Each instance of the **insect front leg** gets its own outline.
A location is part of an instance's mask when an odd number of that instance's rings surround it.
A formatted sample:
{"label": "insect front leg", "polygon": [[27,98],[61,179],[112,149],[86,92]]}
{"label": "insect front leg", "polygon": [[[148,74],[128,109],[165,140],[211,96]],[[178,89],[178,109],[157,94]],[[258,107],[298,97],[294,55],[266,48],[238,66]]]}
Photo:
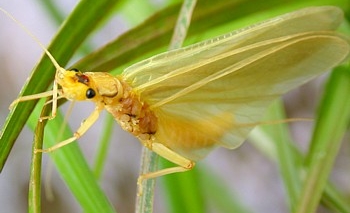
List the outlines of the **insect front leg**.
{"label": "insect front leg", "polygon": [[[41,116],[40,121],[47,119],[51,120],[52,119],[56,117],[57,109],[57,101],[61,96],[62,98],[61,92],[58,90],[58,86],[56,81],[55,80],[53,84],[52,97],[52,111],[50,116],[42,117]],[[58,96],[58,93],[60,92],[60,96]]]}
{"label": "insect front leg", "polygon": [[48,91],[32,95],[24,96],[20,97],[15,100],[10,104],[9,108],[11,111],[14,107],[16,105],[20,102],[23,102],[38,99],[44,98],[52,96],[52,100],[46,103],[51,103],[52,101],[52,111],[50,116],[47,116],[39,118],[41,122],[42,121],[46,119],[52,120],[51,119],[55,118],[57,111],[57,100],[63,97],[61,90],[59,90],[56,82],[54,82],[53,89],[50,91]]}
{"label": "insect front leg", "polygon": [[74,134],[72,137],[60,142],[53,146],[46,149],[39,149],[35,150],[36,154],[38,152],[51,152],[68,144],[78,139],[84,134],[85,134],[88,129],[95,123],[98,118],[100,113],[103,108],[96,106],[95,110],[91,113],[89,117],[85,120]]}
{"label": "insect front leg", "polygon": [[180,165],[179,166],[168,168],[153,172],[145,174],[141,174],[138,179],[137,184],[139,188],[138,189],[138,195],[142,195],[142,187],[141,187],[143,180],[163,176],[169,174],[188,171],[192,169],[195,165],[195,162],[192,161],[180,155],[162,144],[158,143],[150,143],[150,144],[146,142],[145,145],[153,151],[159,155],[172,162],[178,165]]}
{"label": "insect front leg", "polygon": [[24,96],[20,97],[15,100],[10,104],[9,109],[12,110],[16,104],[17,105],[19,102],[23,102],[31,100],[39,99],[47,97],[52,96],[53,92],[52,90],[50,91],[45,92],[32,95]]}

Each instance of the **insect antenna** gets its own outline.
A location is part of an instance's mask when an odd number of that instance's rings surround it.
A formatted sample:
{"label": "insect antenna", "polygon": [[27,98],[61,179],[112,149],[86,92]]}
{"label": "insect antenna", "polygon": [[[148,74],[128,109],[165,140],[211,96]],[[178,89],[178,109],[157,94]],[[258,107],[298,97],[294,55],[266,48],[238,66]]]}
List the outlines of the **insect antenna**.
{"label": "insect antenna", "polygon": [[0,6],[0,10],[7,16],[11,19],[23,30],[42,48],[46,54],[50,59],[53,64],[57,70],[62,68],[55,59],[52,55],[47,49],[33,33],[32,34],[28,28],[27,28],[20,22],[8,12],[2,8]]}
{"label": "insect antenna", "polygon": [[[54,82],[52,90],[53,91],[49,91],[37,94],[26,96],[20,97],[11,103],[10,107],[10,110],[17,104],[20,102],[42,98],[52,96],[52,112],[50,116],[40,118],[40,120],[47,119],[51,119],[55,117],[56,116],[57,106],[57,100],[61,97],[58,97],[58,92],[59,92],[57,83],[55,80]],[[53,56],[48,50],[33,33],[32,34],[28,28],[27,28],[13,16],[8,12],[2,8],[0,6],[0,10],[13,21],[28,35],[36,42],[49,58],[53,65],[55,66],[56,70],[56,75],[57,77],[57,73],[62,73],[66,71],[65,69],[61,67]]]}

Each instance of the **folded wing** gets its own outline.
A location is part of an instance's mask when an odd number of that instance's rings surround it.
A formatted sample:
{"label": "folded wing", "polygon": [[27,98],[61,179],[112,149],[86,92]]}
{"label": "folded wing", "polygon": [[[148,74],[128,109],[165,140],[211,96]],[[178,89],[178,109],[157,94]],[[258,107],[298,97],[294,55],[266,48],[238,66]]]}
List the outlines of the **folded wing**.
{"label": "folded wing", "polygon": [[331,31],[339,24],[341,17],[341,12],[333,7],[310,8],[285,15],[257,25],[204,42],[182,49],[159,55],[137,64],[127,69],[124,74],[125,79],[130,82],[143,101],[147,102],[157,115],[159,126],[155,135],[156,139],[178,153],[192,160],[197,160],[203,157],[214,147],[218,145],[230,148],[235,148],[243,142],[249,132],[260,120],[267,107],[279,96],[321,74],[335,66],[345,59],[349,53],[349,43],[347,39]]}

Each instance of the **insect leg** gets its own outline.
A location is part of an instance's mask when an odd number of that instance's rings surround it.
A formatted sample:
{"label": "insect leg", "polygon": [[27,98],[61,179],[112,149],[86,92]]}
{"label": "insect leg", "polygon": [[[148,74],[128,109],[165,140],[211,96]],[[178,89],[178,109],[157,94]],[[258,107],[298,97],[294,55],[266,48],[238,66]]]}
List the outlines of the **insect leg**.
{"label": "insect leg", "polygon": [[141,189],[142,189],[141,185],[143,181],[143,180],[163,176],[169,174],[188,171],[192,169],[195,165],[196,164],[192,161],[180,155],[162,144],[158,143],[153,143],[150,145],[150,149],[159,155],[172,162],[180,166],[175,167],[172,167],[149,173],[140,175],[138,179],[137,183],[139,187],[139,191],[138,194],[141,195],[142,193]]}
{"label": "insect leg", "polygon": [[88,129],[95,123],[98,118],[100,113],[103,108],[101,108],[97,106],[93,112],[90,115],[81,125],[71,138],[69,138],[61,142],[60,142],[53,146],[46,149],[38,149],[34,151],[36,152],[51,152],[70,143],[71,143],[79,138],[84,134],[85,134]]}
{"label": "insect leg", "polygon": [[50,116],[42,117],[41,116],[40,121],[47,119],[50,119],[48,120],[55,118],[57,111],[57,100],[63,97],[65,97],[61,94],[61,90],[59,90],[56,82],[54,82],[53,89],[53,90],[40,93],[32,95],[24,96],[20,97],[15,100],[10,104],[9,109],[12,110],[14,106],[20,102],[22,102],[32,100],[39,99],[51,96],[53,97],[51,101],[50,101],[46,103],[51,103],[52,101],[52,112]]}
{"label": "insect leg", "polygon": [[47,91],[45,92],[32,95],[24,96],[20,97],[15,100],[10,104],[9,109],[12,110],[14,106],[20,102],[22,102],[32,100],[39,99],[47,97],[52,96],[53,92],[54,91]]}
{"label": "insect leg", "polygon": [[192,161],[184,157],[177,153],[160,143],[152,143],[151,147],[151,151],[152,150],[161,156],[170,161],[182,167],[179,167],[186,170],[190,170],[194,167],[195,163]]}

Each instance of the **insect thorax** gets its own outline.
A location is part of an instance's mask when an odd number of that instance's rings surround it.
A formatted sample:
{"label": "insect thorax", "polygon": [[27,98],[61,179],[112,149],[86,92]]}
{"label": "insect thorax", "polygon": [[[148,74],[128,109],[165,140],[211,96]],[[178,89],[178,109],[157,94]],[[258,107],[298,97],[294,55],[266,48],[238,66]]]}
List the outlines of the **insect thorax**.
{"label": "insect thorax", "polygon": [[150,140],[157,131],[157,118],[152,110],[150,109],[148,104],[140,100],[140,99],[129,84],[120,79],[118,80],[121,81],[123,88],[123,97],[119,100],[117,105],[106,105],[105,107],[107,111],[111,113],[125,131],[127,131],[131,133],[143,141]]}

